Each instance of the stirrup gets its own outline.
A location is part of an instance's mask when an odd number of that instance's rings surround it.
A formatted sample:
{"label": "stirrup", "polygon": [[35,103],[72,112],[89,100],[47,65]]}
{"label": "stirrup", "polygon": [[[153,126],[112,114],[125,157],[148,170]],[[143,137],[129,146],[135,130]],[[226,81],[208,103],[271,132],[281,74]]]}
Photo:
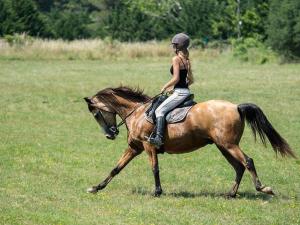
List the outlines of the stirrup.
{"label": "stirrup", "polygon": [[149,136],[145,136],[143,137],[147,140],[146,141],[150,143],[150,139],[154,138],[155,137],[155,133],[153,131]]}
{"label": "stirrup", "polygon": [[163,141],[163,137],[160,135],[155,135],[157,136],[153,137],[150,136],[148,140],[150,144],[155,145],[155,147],[159,148],[164,144]]}

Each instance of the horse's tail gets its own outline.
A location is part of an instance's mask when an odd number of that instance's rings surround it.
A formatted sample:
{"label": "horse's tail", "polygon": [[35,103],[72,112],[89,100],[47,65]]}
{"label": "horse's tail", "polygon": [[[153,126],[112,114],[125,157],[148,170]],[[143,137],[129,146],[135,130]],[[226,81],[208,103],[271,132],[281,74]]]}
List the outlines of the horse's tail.
{"label": "horse's tail", "polygon": [[289,146],[285,139],[275,130],[263,112],[257,105],[249,103],[245,103],[243,104],[239,104],[238,107],[238,111],[242,119],[244,119],[245,118],[252,131],[255,138],[256,140],[256,132],[258,133],[263,144],[266,146],[266,139],[265,137],[266,135],[277,155],[278,151],[280,153],[282,157],[286,156],[290,156],[296,158],[295,154]]}

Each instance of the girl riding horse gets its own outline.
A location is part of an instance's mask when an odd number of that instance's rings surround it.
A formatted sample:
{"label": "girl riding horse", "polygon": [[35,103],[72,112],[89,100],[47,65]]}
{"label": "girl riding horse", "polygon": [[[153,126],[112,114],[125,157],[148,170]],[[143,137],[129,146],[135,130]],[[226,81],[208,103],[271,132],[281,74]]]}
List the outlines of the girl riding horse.
{"label": "girl riding horse", "polygon": [[[187,48],[189,44],[189,39],[187,35],[183,34],[178,34],[173,38],[172,42],[176,55],[173,59],[171,73],[173,70],[173,78],[162,88],[162,92],[174,86],[174,93],[156,110],[157,122],[157,136],[148,142],[147,136],[149,136],[153,130],[153,125],[146,120],[145,116],[145,112],[149,106],[151,98],[140,91],[131,89],[126,87],[108,88],[100,91],[94,96],[84,98],[88,105],[89,110],[102,128],[107,138],[114,139],[119,133],[118,126],[125,123],[128,133],[127,138],[128,146],[116,166],[102,182],[88,189],[88,193],[95,193],[106,187],[109,182],[133,159],[144,151],[148,154],[151,163],[155,181],[155,190],[154,195],[159,196],[162,192],[159,175],[158,154],[158,146],[164,143],[164,149],[166,153],[177,154],[194,151],[208,144],[215,144],[220,151],[236,172],[235,182],[229,193],[229,197],[235,197],[241,180],[246,169],[250,172],[256,190],[268,194],[274,194],[271,188],[262,184],[259,179],[252,159],[243,152],[239,145],[244,129],[245,120],[249,124],[255,136],[257,132],[264,145],[266,137],[270,142],[274,151],[284,156],[296,157],[294,153],[285,140],[273,127],[261,109],[256,104],[246,103],[237,105],[226,101],[216,100],[212,100],[194,105],[190,110],[183,122],[174,124],[168,124],[166,131],[164,129],[164,115],[169,111],[181,103],[190,93],[188,87],[193,81],[190,62],[189,61]],[[116,114],[121,117],[122,121],[117,127],[116,120]]]}
{"label": "girl riding horse", "polygon": [[161,90],[162,93],[171,89],[173,89],[173,94],[168,97],[155,111],[156,119],[156,130],[155,132],[156,136],[149,139],[149,142],[154,145],[158,148],[163,145],[165,126],[165,115],[170,111],[183,102],[190,94],[189,85],[193,84],[193,76],[191,68],[191,64],[189,58],[189,53],[188,48],[190,41],[189,36],[183,33],[180,33],[175,35],[172,39],[172,45],[176,55],[172,60],[172,65],[170,69],[171,74],[173,75],[171,80],[165,84]]}

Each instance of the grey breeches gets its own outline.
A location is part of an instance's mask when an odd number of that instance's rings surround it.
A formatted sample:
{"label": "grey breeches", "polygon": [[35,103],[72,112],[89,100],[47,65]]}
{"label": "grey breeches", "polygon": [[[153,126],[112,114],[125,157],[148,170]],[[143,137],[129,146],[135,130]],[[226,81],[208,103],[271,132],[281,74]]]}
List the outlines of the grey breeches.
{"label": "grey breeches", "polygon": [[156,118],[157,117],[165,116],[169,111],[170,111],[183,102],[190,94],[190,93],[189,89],[185,88],[176,88],[175,90],[174,88],[174,93],[167,98],[155,111]]}

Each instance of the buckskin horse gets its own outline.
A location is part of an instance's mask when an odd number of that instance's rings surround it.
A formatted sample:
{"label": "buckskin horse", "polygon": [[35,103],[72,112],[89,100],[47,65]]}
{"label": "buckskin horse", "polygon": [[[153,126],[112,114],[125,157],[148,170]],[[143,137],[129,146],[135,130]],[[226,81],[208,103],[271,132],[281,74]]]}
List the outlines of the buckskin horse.
{"label": "buckskin horse", "polygon": [[[165,153],[175,154],[192,152],[208,144],[215,144],[220,151],[234,169],[236,173],[235,183],[228,194],[228,197],[235,197],[245,169],[249,171],[252,177],[256,190],[267,194],[274,195],[272,188],[261,184],[254,165],[253,159],[246,155],[240,148],[239,143],[243,133],[245,121],[248,123],[255,137],[257,133],[265,146],[267,137],[277,155],[278,151],[283,156],[290,156],[296,158],[295,154],[284,139],[273,127],[259,107],[254,104],[246,103],[237,105],[226,101],[218,100],[211,100],[193,105],[183,122],[167,125],[164,146]],[[88,189],[87,192],[92,193],[96,193],[100,190],[105,188],[112,178],[120,172],[131,160],[144,151],[148,154],[151,164],[155,182],[155,187],[154,196],[160,196],[162,193],[159,174],[158,153],[158,149],[150,144],[145,137],[149,136],[153,129],[153,125],[146,120],[144,114],[152,99],[140,90],[122,86],[117,88],[107,88],[98,92],[95,96],[84,98],[88,105],[89,110],[102,128],[107,138],[113,140],[119,132],[116,120],[116,115],[120,116],[122,123],[125,123],[128,132],[127,136],[128,146],[116,166],[101,183]]]}

